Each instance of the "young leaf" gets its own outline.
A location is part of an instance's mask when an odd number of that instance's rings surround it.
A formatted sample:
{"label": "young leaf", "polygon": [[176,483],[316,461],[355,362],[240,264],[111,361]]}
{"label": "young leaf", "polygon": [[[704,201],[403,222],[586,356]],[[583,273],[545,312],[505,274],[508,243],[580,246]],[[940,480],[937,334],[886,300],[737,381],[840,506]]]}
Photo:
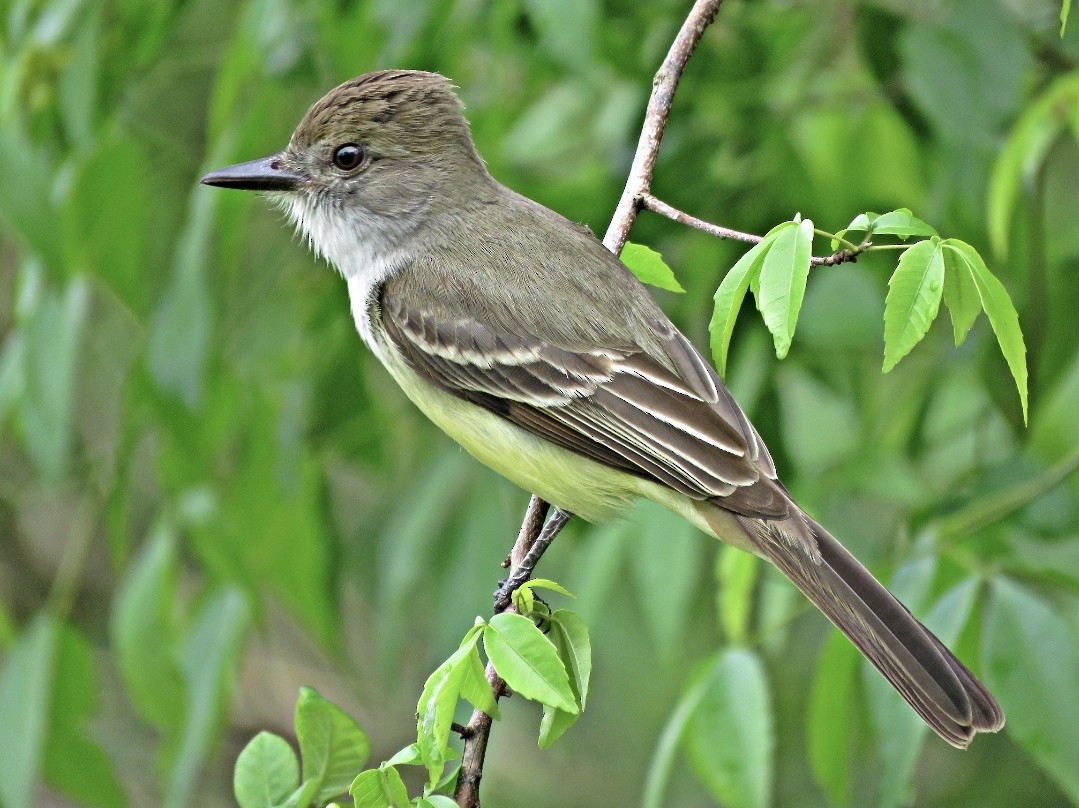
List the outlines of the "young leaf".
{"label": "young leaf", "polygon": [[893,235],[905,239],[913,236],[932,237],[938,235],[936,230],[932,226],[912,215],[911,211],[905,207],[879,215],[870,221],[870,229],[874,235]]}
{"label": "young leaf", "polygon": [[[575,612],[561,608],[551,615],[551,633],[560,656],[569,675],[570,684],[580,708],[584,709],[590,684],[591,666],[591,647],[586,624]],[[580,714],[568,712],[545,704],[539,734],[539,747],[546,750],[571,726],[578,720]]]}
{"label": "young leaf", "polygon": [[413,743],[403,748],[385,761],[385,764],[394,766],[407,765],[422,765],[422,759],[417,744]]}
{"label": "young leaf", "polygon": [[444,795],[434,794],[419,800],[416,804],[416,808],[458,808],[458,804],[452,799]]}
{"label": "young leaf", "polygon": [[299,766],[295,753],[286,740],[270,732],[263,731],[250,740],[241,752],[235,764],[233,779],[234,793],[240,808],[273,808],[283,802],[299,784]]}
{"label": "young leaf", "polygon": [[954,250],[966,264],[977,290],[982,306],[986,313],[1003,354],[1015,381],[1020,398],[1024,422],[1026,422],[1028,413],[1028,397],[1026,357],[1026,349],[1016,310],[1004,286],[987,268],[982,258],[971,245],[956,239],[949,239],[940,243],[942,247]]}
{"label": "young leaf", "polygon": [[943,296],[944,302],[950,313],[956,347],[960,346],[965,340],[968,333],[982,309],[980,298],[976,285],[966,263],[955,249],[945,244],[943,251],[944,269],[944,289]]}
{"label": "young leaf", "polygon": [[384,763],[379,768],[383,789],[394,808],[404,808],[410,804],[406,787],[396,767]]}
{"label": "young leaf", "polygon": [[354,808],[404,808],[404,806],[392,806],[391,802],[384,787],[384,778],[379,769],[370,769],[362,772],[355,778],[349,788],[349,792],[353,798]]}
{"label": "young leaf", "polygon": [[547,579],[532,579],[523,584],[521,588],[536,589],[542,588],[550,590],[569,597],[575,597],[573,593],[554,581]]}
{"label": "young leaf", "polygon": [[803,300],[810,267],[813,226],[812,220],[806,219],[799,222],[793,222],[778,233],[771,248],[764,257],[759,276],[760,286],[756,300],[766,325],[773,336],[777,359],[785,358],[789,350]]}
{"label": "young leaf", "polygon": [[885,353],[883,371],[888,372],[924,337],[937,314],[943,293],[944,267],[942,252],[938,242],[927,240],[916,244],[904,251],[897,268],[889,281],[889,291],[885,302],[884,327]]}
{"label": "young leaf", "polygon": [[640,281],[666,290],[683,293],[684,289],[678,282],[672,270],[663,260],[659,253],[646,246],[627,241],[620,256],[622,261]]}
{"label": "young leaf", "polygon": [[765,237],[742,256],[725,276],[714,296],[714,307],[709,326],[711,354],[721,376],[725,374],[730,339],[745,296],[753,280],[758,277],[766,254],[771,249],[777,235],[793,223],[784,222],[772,229]]}
{"label": "young leaf", "polygon": [[470,671],[470,655],[475,653],[480,634],[480,627],[473,627],[467,634],[462,645],[427,678],[417,708],[417,747],[424,765],[428,769],[429,783],[436,783],[440,777],[446,761],[451,726],[464,679]]}
{"label": "young leaf", "polygon": [[557,707],[571,713],[579,712],[569,681],[567,672],[553,644],[530,620],[518,614],[506,612],[493,617],[484,629],[484,646],[488,656],[498,673],[512,690],[527,698]]}
{"label": "young leaf", "polygon": [[315,802],[315,798],[318,791],[319,784],[316,781],[311,780],[302,782],[283,802],[277,804],[274,808],[309,808]]}
{"label": "young leaf", "polygon": [[998,578],[994,582],[984,638],[985,682],[1007,707],[1009,733],[1056,782],[1073,803],[1079,803],[1079,700],[1070,697],[1079,678],[1079,641],[1067,621],[1037,594],[1005,578]]}
{"label": "young leaf", "polygon": [[323,802],[345,793],[356,772],[363,768],[370,754],[370,743],[365,733],[351,717],[337,706],[323,698],[313,688],[303,687],[297,702],[294,721],[303,764],[304,781],[318,781],[317,801]]}
{"label": "young leaf", "polygon": [[687,739],[694,767],[699,777],[718,801],[731,808],[767,808],[771,800],[774,769],[774,739],[773,716],[768,685],[762,663],[756,653],[742,649],[728,649],[720,654],[709,678],[709,682],[690,724]]}
{"label": "young leaf", "polygon": [[878,214],[867,212],[858,215],[848,226],[837,233],[830,243],[833,251],[838,250],[841,244],[840,239],[846,236],[849,231],[862,232],[868,232],[871,227],[871,220],[876,218]]}
{"label": "young leaf", "polygon": [[587,626],[582,618],[574,612],[567,609],[558,609],[551,615],[552,630],[558,641],[560,655],[570,676],[570,680],[582,710],[586,705],[589,691],[592,666],[590,637]]}
{"label": "young leaf", "polygon": [[485,669],[479,654],[478,648],[473,644],[472,649],[461,677],[460,688],[460,694],[474,707],[495,719],[499,718],[498,706],[491,685],[487,679]]}

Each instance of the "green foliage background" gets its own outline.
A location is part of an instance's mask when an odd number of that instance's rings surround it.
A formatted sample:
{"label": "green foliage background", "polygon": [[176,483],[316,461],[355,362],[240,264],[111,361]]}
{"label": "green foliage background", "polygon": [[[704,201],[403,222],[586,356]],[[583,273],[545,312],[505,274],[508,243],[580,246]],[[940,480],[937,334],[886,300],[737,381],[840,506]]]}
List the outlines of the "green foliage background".
{"label": "green foliage background", "polygon": [[[287,734],[298,687],[310,684],[358,717],[371,736],[376,763],[409,741],[419,687],[489,601],[527,498],[475,465],[413,410],[355,336],[343,287],[256,197],[195,186],[203,170],[280,150],[308,104],[338,82],[379,66],[438,69],[459,85],[480,150],[499,179],[602,234],[623,183],[653,74],[688,9],[689,2],[397,0],[2,0],[0,17],[0,805],[229,805],[231,768],[241,744],[263,727]],[[937,629],[1000,696],[1009,727],[961,754],[930,738],[820,617],[781,580],[652,510],[623,525],[569,529],[543,563],[542,574],[567,584],[592,631],[596,668],[588,713],[551,751],[536,749],[537,710],[511,699],[495,727],[484,786],[491,805],[638,805],[646,783],[666,783],[656,804],[753,806],[894,805],[1079,805],[1079,193],[1079,35],[1075,24],[1061,41],[1056,0],[727,2],[684,74],[657,172],[656,195],[703,218],[758,234],[799,212],[835,232],[859,212],[907,206],[943,233],[977,245],[1014,297],[1030,350],[1030,428],[1023,428],[1016,391],[984,317],[958,352],[944,321],[891,373],[881,376],[885,260],[813,271],[790,357],[777,363],[760,319],[746,311],[733,336],[729,383],[766,438],[793,493]],[[688,294],[656,293],[673,317],[703,347],[713,290],[743,250],[644,213],[631,237],[662,251]],[[687,692],[701,698],[688,721],[666,723]]]}

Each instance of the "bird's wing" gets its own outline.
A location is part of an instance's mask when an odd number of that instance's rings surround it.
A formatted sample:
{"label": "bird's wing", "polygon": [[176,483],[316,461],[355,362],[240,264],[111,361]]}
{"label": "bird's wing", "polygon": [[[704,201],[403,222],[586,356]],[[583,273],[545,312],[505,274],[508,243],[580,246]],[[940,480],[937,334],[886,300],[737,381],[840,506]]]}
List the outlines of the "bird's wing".
{"label": "bird's wing", "polygon": [[451,315],[435,301],[415,301],[406,292],[396,293],[392,281],[382,288],[378,301],[387,335],[414,371],[443,390],[478,405],[536,435],[593,460],[660,483],[695,499],[710,500],[730,511],[753,518],[785,519],[792,505],[775,479],[774,467],[760,438],[709,366],[674,327],[663,347],[669,361],[664,363],[643,349],[566,346],[557,346],[539,338],[496,329],[456,309]]}

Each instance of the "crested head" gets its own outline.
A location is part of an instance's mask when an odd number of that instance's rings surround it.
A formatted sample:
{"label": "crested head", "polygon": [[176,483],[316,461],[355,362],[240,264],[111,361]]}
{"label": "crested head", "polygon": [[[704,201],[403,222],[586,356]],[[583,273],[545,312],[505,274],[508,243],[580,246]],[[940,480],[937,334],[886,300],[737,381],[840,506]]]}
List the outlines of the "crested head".
{"label": "crested head", "polygon": [[435,213],[455,210],[461,197],[476,197],[493,182],[476,150],[460,103],[448,79],[438,74],[420,71],[388,70],[363,75],[335,87],[307,111],[284,152],[272,158],[275,167],[294,179],[285,188],[269,187],[273,199],[283,208],[314,249],[349,277],[368,272],[367,265],[391,261]]}
{"label": "crested head", "polygon": [[448,78],[436,73],[407,70],[384,70],[361,75],[334,88],[310,108],[293,134],[289,150],[309,149],[320,144],[331,144],[350,139],[363,144],[370,152],[384,157],[405,158],[425,155],[438,158],[452,156],[478,161],[467,123],[462,114],[462,106]]}

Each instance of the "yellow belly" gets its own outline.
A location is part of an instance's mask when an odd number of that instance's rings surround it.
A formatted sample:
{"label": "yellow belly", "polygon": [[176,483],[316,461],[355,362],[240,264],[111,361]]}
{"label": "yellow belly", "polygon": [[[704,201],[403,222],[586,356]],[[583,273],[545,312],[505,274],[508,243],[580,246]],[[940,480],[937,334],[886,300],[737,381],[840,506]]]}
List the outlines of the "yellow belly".
{"label": "yellow belly", "polygon": [[708,534],[717,535],[713,519],[705,517],[702,508],[710,517],[714,507],[691,499],[664,486],[604,465],[543,439],[482,408],[440,390],[417,375],[390,346],[383,344],[376,353],[406,394],[427,417],[478,460],[525,490],[536,494],[553,505],[591,522],[602,522],[618,517],[631,508],[635,498],[644,497],[680,515]]}

